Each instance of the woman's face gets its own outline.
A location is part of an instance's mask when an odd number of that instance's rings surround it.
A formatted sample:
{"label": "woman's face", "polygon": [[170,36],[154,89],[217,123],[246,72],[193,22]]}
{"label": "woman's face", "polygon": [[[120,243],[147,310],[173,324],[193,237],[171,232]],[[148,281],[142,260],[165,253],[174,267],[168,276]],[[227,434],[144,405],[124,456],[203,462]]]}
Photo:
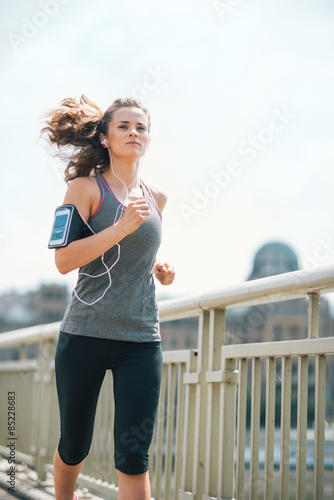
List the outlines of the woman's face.
{"label": "woman's face", "polygon": [[144,155],[150,140],[148,128],[148,119],[144,111],[135,107],[123,107],[114,112],[112,121],[109,123],[108,134],[106,137],[106,142],[109,147],[112,154],[118,157],[133,157],[138,158]]}

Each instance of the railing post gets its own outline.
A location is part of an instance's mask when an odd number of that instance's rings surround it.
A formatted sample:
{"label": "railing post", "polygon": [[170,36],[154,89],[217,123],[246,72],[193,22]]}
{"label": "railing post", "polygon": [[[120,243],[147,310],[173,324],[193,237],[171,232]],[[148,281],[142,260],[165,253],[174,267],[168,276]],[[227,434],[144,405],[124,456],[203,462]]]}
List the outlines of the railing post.
{"label": "railing post", "polygon": [[248,362],[247,358],[240,358],[238,365],[239,372],[238,393],[237,425],[237,438],[236,461],[236,470],[235,493],[237,499],[243,499],[245,486],[244,487],[245,473],[245,457],[246,435],[246,421],[247,399],[247,374]]}
{"label": "railing post", "polygon": [[280,462],[280,487],[279,500],[286,500],[289,496],[289,476],[290,440],[291,414],[291,356],[284,356],[282,359],[282,378],[281,401],[281,430],[280,437],[281,441]]}
{"label": "railing post", "polygon": [[274,451],[275,429],[275,411],[276,389],[276,357],[268,357],[266,361],[266,406],[265,437],[265,475],[264,498],[267,500],[273,500],[274,496]]}
{"label": "railing post", "polygon": [[251,433],[250,442],[250,469],[249,473],[250,477],[250,489],[249,500],[257,500],[259,492],[259,457],[260,435],[260,415],[261,393],[261,357],[254,357],[252,360],[252,382],[251,405],[251,424],[250,435]]}
{"label": "railing post", "polygon": [[24,360],[26,359],[25,352],[25,345],[24,343],[20,343],[18,347],[19,347],[19,358],[20,360]]}
{"label": "railing post", "polygon": [[219,439],[220,450],[219,451],[218,463],[220,474],[218,488],[218,498],[222,500],[233,500],[234,492],[234,454],[235,436],[236,414],[236,386],[238,382],[239,374],[237,367],[237,363],[236,359],[226,359],[224,356],[224,348],[222,348],[222,378],[220,399],[221,407],[221,423]]}
{"label": "railing post", "polygon": [[320,297],[318,293],[308,293],[309,300],[308,315],[308,338],[319,338],[319,303]]}
{"label": "railing post", "polygon": [[208,370],[206,373],[206,381],[208,385],[207,414],[206,451],[205,468],[205,492],[203,496],[203,500],[209,500],[212,498],[217,498],[218,493],[219,473],[218,465],[219,449],[219,441],[217,438],[220,431],[220,387],[224,373],[221,369],[221,349],[224,344],[225,338],[225,323],[226,315],[225,310],[215,309],[211,309],[210,313],[208,363]]}
{"label": "railing post", "polygon": [[51,431],[49,427],[52,421],[51,416],[51,394],[52,374],[51,363],[54,347],[54,343],[52,339],[48,339],[40,342],[40,351],[38,361],[38,367],[34,379],[35,398],[34,410],[35,414],[33,418],[33,454],[35,457],[36,470],[39,480],[46,480],[46,475],[45,464],[52,459],[51,454],[49,439]]}
{"label": "railing post", "polygon": [[297,415],[298,419],[297,424],[297,442],[296,465],[296,500],[302,500],[306,498],[306,470],[307,448],[307,418],[308,396],[308,356],[298,356],[298,392]]}
{"label": "railing post", "polygon": [[200,316],[199,323],[198,349],[197,353],[193,351],[189,372],[184,374],[184,383],[186,387],[185,418],[186,425],[184,443],[182,485],[179,495],[180,500],[190,499],[197,500],[201,500],[204,493],[205,481],[205,474],[209,472],[205,470],[206,435],[207,403],[207,385],[205,379],[207,369],[209,344],[208,340],[209,334],[209,321],[210,315],[208,311],[203,311]]}
{"label": "railing post", "polygon": [[236,386],[238,379],[238,373],[235,360],[225,359],[221,352],[225,341],[225,310],[213,309],[202,313],[199,323],[199,340],[197,362],[196,364],[193,357],[188,373],[183,377],[186,388],[185,418],[186,426],[184,441],[184,458],[182,476],[182,488],[179,493],[180,500],[192,499],[197,500],[207,500],[216,499],[233,500],[234,490],[234,443],[236,416]]}
{"label": "railing post", "polygon": [[325,435],[325,417],[326,395],[326,355],[316,355],[315,374],[315,409],[314,432],[314,497],[318,500],[323,500],[324,496],[324,457]]}

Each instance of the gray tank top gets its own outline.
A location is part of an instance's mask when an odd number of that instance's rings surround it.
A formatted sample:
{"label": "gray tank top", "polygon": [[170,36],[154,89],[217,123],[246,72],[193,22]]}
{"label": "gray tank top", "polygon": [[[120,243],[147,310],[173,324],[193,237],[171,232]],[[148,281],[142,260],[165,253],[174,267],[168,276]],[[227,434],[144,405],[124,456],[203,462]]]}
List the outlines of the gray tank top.
{"label": "gray tank top", "polygon": [[[60,329],[67,333],[102,338],[138,342],[161,341],[160,334],[158,312],[155,296],[155,286],[152,270],[161,240],[161,215],[150,190],[144,183],[140,180],[144,195],[150,207],[150,218],[141,224],[138,229],[120,241],[120,259],[110,271],[112,283],[102,299],[90,306],[84,304],[73,294],[64,316]],[[79,297],[87,303],[92,303],[103,294],[110,281],[100,257],[80,268],[76,291]],[[117,211],[119,219],[120,212],[126,208],[117,200],[102,174],[97,174],[96,179],[100,189],[101,197],[100,206],[96,212],[88,221],[95,234],[108,227],[114,222]],[[118,253],[118,248],[116,244],[104,254],[104,263],[110,268],[117,259]],[[80,273],[84,273],[95,276],[106,273],[99,277],[92,278]]]}

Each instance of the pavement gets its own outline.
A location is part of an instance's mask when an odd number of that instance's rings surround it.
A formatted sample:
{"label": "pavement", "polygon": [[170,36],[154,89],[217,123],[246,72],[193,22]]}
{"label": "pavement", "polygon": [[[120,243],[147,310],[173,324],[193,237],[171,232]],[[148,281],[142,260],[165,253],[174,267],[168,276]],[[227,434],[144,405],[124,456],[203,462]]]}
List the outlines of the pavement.
{"label": "pavement", "polygon": [[[12,500],[15,498],[19,498],[25,500],[53,500],[55,496],[53,477],[52,473],[48,471],[46,480],[41,482],[38,479],[37,473],[26,464],[15,464],[15,484],[13,487],[14,491],[7,490],[12,486],[8,483],[9,479],[9,469],[8,460],[0,456],[0,500]],[[80,500],[105,500],[100,497],[95,496],[86,488],[82,489],[78,488],[76,490],[79,496]]]}

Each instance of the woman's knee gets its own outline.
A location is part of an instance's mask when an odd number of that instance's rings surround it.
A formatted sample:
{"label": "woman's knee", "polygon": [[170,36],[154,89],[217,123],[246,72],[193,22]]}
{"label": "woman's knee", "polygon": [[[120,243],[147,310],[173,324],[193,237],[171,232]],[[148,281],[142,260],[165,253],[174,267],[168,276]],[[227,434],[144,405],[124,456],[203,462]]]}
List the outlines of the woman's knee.
{"label": "woman's knee", "polygon": [[58,447],[58,453],[62,461],[67,465],[73,465],[71,466],[77,465],[85,459],[89,452],[90,444],[84,443],[85,442],[79,443],[75,443],[68,441],[65,443],[60,439]]}
{"label": "woman's knee", "polygon": [[123,451],[115,450],[114,458],[115,462],[115,466],[116,470],[124,474],[129,475],[139,475],[144,473],[148,471],[149,465],[149,455],[147,451],[139,449],[133,450],[127,450]]}
{"label": "woman's knee", "polygon": [[[55,451],[54,458],[54,466],[61,467],[62,469],[69,466],[73,468],[84,465],[83,464],[84,460],[80,460],[78,463],[68,463],[68,460],[59,452],[59,448],[57,447]],[[74,462],[77,462],[77,460],[74,460]]]}

